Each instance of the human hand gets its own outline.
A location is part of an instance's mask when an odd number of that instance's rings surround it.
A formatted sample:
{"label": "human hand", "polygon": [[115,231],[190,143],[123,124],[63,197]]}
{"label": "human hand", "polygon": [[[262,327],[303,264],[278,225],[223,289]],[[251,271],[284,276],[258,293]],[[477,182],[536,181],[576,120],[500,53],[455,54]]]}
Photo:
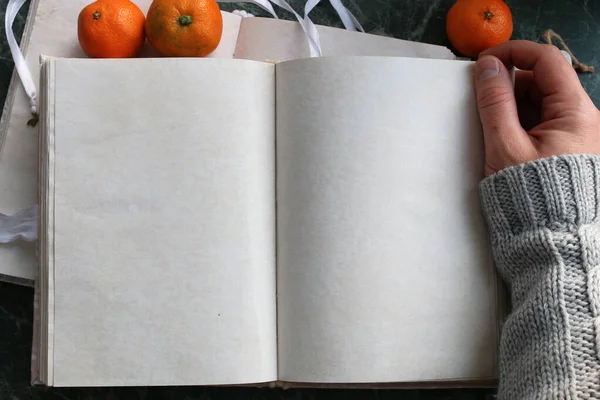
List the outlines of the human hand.
{"label": "human hand", "polygon": [[[486,159],[486,174],[490,175],[506,167],[556,155],[571,154],[600,154],[600,113],[584,90],[575,71],[556,47],[527,41],[511,41],[481,53],[475,67],[475,85],[479,112],[484,132]],[[513,66],[517,67],[514,88],[508,69]]]}

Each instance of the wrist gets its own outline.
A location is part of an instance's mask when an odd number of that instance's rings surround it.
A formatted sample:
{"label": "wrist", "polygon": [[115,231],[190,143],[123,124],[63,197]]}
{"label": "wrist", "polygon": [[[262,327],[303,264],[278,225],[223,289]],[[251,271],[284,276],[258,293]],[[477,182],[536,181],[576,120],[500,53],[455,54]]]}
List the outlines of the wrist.
{"label": "wrist", "polygon": [[582,225],[595,222],[598,218],[600,201],[600,155],[564,155],[563,156],[546,158],[519,165],[506,168],[484,180],[480,186],[480,190],[483,208],[493,238],[499,235],[517,235],[528,231],[545,227],[554,230],[570,230]]}

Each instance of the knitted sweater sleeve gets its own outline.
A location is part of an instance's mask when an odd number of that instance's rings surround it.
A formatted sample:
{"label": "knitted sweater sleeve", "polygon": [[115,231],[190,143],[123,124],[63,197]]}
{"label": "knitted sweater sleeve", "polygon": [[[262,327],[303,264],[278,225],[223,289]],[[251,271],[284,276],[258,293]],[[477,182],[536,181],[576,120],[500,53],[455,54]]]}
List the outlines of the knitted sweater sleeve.
{"label": "knitted sweater sleeve", "polygon": [[500,370],[498,400],[541,399],[600,399],[600,156],[584,155],[569,155],[544,159],[505,169],[483,181],[481,185],[481,197],[490,232],[494,257],[498,270],[510,289],[512,309],[503,328],[500,346]]}

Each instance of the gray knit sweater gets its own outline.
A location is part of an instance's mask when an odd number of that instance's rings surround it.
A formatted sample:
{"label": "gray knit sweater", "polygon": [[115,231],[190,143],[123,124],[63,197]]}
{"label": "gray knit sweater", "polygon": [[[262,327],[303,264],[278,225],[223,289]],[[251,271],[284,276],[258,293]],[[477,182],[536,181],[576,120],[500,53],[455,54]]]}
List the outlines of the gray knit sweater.
{"label": "gray knit sweater", "polygon": [[569,155],[544,159],[522,165],[507,168],[483,181],[481,185],[481,196],[492,239],[495,262],[511,293],[512,311],[503,328],[500,347],[500,377],[498,398],[502,400],[537,399],[600,399],[600,156]]}

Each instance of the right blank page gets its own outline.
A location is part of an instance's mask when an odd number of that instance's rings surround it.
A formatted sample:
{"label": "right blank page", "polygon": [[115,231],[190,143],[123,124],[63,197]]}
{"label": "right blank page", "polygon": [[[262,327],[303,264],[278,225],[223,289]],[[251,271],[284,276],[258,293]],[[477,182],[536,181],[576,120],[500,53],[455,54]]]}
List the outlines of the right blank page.
{"label": "right blank page", "polygon": [[295,382],[337,383],[413,382],[439,380],[493,378],[495,374],[498,322],[495,275],[478,201],[478,183],[483,176],[483,140],[472,87],[472,64],[467,62],[402,58],[360,57],[308,59],[277,64],[278,319],[279,380]]}

